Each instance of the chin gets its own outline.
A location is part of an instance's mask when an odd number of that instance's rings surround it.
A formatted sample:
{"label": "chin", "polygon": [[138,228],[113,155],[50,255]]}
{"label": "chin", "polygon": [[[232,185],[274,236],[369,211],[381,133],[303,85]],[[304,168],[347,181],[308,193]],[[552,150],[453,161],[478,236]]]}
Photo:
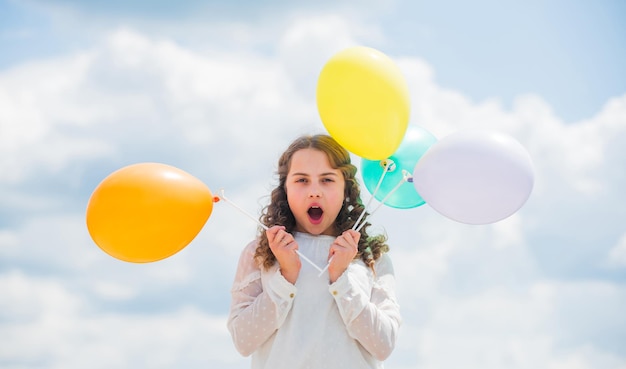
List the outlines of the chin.
{"label": "chin", "polygon": [[328,228],[325,228],[321,225],[309,225],[306,227],[304,227],[304,231],[307,233],[314,235],[319,235],[324,234],[327,229]]}

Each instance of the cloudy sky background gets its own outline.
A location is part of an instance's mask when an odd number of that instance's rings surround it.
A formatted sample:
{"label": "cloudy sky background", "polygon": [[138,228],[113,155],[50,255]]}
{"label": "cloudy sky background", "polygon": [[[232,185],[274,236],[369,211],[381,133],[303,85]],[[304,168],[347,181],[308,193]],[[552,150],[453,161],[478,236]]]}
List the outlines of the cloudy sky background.
{"label": "cloudy sky background", "polygon": [[535,189],[525,206],[513,216],[492,225],[469,226],[444,218],[426,205],[408,211],[384,207],[371,218],[377,229],[388,232],[398,280],[398,293],[405,318],[397,348],[387,362],[386,368],[626,369],[626,123],[626,5],[620,1],[437,1],[393,0],[289,2],[146,1],[0,0],[0,368],[247,368],[250,361],[235,352],[226,328],[230,286],[240,250],[255,234],[255,225],[226,203],[217,203],[206,226],[190,245],[170,259],[143,265],[126,263],[108,256],[91,241],[85,225],[85,207],[94,188],[109,174],[126,165],[149,161],[177,166],[204,181],[214,192],[223,187],[231,200],[256,215],[274,184],[275,162],[290,140],[303,133],[325,132],[315,106],[315,81],[325,61],[343,48],[356,45],[375,47],[388,55],[401,67],[411,91],[411,122],[441,138],[459,130],[492,129],[513,136],[528,150],[536,167]]}

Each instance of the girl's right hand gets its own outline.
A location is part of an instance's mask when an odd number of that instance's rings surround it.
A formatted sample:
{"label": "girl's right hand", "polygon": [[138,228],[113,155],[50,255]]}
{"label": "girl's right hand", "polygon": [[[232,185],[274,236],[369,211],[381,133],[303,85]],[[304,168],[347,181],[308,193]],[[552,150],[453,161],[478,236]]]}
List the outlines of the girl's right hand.
{"label": "girl's right hand", "polygon": [[280,266],[281,273],[286,280],[293,284],[296,282],[301,268],[301,262],[296,250],[298,250],[298,245],[293,236],[289,233],[285,231],[285,226],[273,226],[266,230],[266,234],[269,244],[269,246],[276,258]]}

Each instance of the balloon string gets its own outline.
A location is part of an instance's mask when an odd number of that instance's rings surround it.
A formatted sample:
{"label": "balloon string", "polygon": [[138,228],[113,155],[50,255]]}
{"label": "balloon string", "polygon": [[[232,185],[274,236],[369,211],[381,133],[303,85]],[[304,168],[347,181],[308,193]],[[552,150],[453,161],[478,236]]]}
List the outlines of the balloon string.
{"label": "balloon string", "polygon": [[[318,277],[322,275],[325,272],[323,271],[329,266],[327,265],[324,270],[320,268],[312,261],[309,259],[298,250],[296,250],[296,253],[302,258],[306,261],[317,270],[321,273],[318,276]],[[329,262],[330,264],[330,261]]]}
{"label": "balloon string", "polygon": [[374,190],[364,209],[359,216],[351,229],[356,230],[359,223],[362,220],[379,189],[387,172],[393,171],[395,169],[395,165],[394,161],[390,159],[385,160],[380,163],[385,167]]}
{"label": "balloon string", "polygon": [[[265,230],[268,230],[268,227],[243,209],[227,198],[224,194],[224,190],[221,188],[219,198],[225,201],[240,211],[240,212],[256,222],[257,224]],[[295,250],[298,255],[310,264],[321,273],[318,275],[321,276],[328,267],[328,265],[323,269],[320,268],[313,262],[305,256],[298,250]]]}
{"label": "balloon string", "polygon": [[[389,168],[394,164],[392,160],[388,159],[388,162],[383,163],[385,168],[373,193],[365,208],[355,223],[353,230],[359,231],[366,224],[366,220],[363,220],[362,224],[357,228],[357,225],[363,217],[367,210],[371,202],[378,190],[383,180],[385,175],[389,171],[394,170]],[[412,181],[412,177],[407,170],[403,170],[403,177],[401,181],[385,196],[381,202],[373,212],[369,214],[370,218],[386,201],[403,183],[407,182]],[[318,277],[322,275],[328,268],[333,258],[331,257],[328,263],[324,269],[320,271]]]}
{"label": "balloon string", "polygon": [[[413,177],[412,177],[408,171],[404,170],[403,171],[403,177],[393,189],[384,197],[380,203],[369,215],[370,218],[387,200],[392,194],[400,188],[400,186],[406,182],[411,182]],[[361,228],[366,224],[366,220],[364,220],[361,224],[356,230],[356,231],[360,231]]]}
{"label": "balloon string", "polygon": [[[365,225],[366,221],[364,220],[362,224],[356,228],[357,225],[362,218],[378,190],[383,180],[385,175],[387,171],[391,171],[394,169],[389,169],[395,164],[390,158],[382,165],[386,166],[373,193],[365,208],[355,223],[353,230],[359,231]],[[371,216],[381,206],[382,206],[392,193],[393,194],[404,182],[412,181],[412,176],[405,170],[403,170],[403,178],[385,197],[375,210],[369,215]],[[333,257],[331,257],[328,263],[318,276],[320,276],[327,270],[329,266],[332,261]]]}
{"label": "balloon string", "polygon": [[223,188],[222,190],[221,188],[219,198],[223,200],[224,200],[237,209],[243,214],[247,216],[254,221],[261,227],[265,230],[268,230],[268,227],[250,214],[238,206],[233,202],[227,198],[225,197]]}
{"label": "balloon string", "polygon": [[322,269],[321,269],[319,274],[318,277],[322,277],[321,276],[328,268],[333,259],[334,256],[332,256],[329,260],[326,266]]}

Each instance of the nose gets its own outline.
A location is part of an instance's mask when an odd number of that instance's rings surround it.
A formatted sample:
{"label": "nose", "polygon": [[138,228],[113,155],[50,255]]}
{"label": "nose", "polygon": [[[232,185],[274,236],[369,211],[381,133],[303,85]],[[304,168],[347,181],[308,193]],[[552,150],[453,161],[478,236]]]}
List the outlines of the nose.
{"label": "nose", "polygon": [[322,193],[319,187],[320,186],[312,185],[309,190],[309,197],[313,198],[317,198],[321,197]]}

